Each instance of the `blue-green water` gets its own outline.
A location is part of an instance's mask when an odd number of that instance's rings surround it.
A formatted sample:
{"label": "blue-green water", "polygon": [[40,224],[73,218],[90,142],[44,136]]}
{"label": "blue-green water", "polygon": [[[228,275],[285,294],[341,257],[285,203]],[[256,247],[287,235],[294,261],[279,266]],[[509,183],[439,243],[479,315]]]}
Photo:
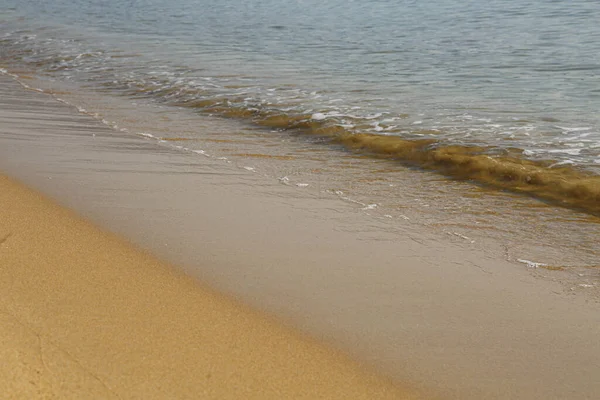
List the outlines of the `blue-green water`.
{"label": "blue-green water", "polygon": [[[428,146],[466,146],[490,157],[510,157],[537,162],[545,169],[568,166],[596,175],[600,168],[600,3],[596,1],[503,0],[491,2],[444,0],[429,2],[405,1],[286,1],[264,0],[251,2],[187,0],[159,1],[3,0],[0,22],[0,63],[6,68],[26,68],[51,77],[130,96],[142,96],[167,105],[183,106],[280,128],[328,127],[327,134],[339,131],[392,136],[408,140],[426,139]],[[521,188],[535,181],[529,172],[515,178],[505,167],[494,179],[517,179]],[[439,168],[439,159],[415,160]],[[393,156],[416,161],[402,152]],[[585,202],[597,200],[593,190]],[[481,174],[461,174],[477,180]]]}

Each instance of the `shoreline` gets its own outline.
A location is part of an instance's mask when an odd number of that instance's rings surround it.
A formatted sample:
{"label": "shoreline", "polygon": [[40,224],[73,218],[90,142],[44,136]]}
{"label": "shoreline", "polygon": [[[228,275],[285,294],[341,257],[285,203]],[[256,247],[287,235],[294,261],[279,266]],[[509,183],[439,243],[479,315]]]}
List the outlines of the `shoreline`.
{"label": "shoreline", "polygon": [[[414,224],[397,222],[393,231],[387,219],[372,218],[368,212],[340,199],[301,195],[295,188],[269,180],[247,168],[248,164],[227,164],[217,159],[178,151],[143,138],[114,130],[48,95],[24,90],[5,79],[0,88],[0,170],[69,208],[106,231],[110,231],[178,267],[201,282],[318,340],[400,383],[450,399],[511,398],[584,398],[600,391],[593,369],[600,359],[598,303],[592,298],[572,295],[561,283],[547,280],[506,260],[470,247],[443,240]],[[199,118],[199,133],[217,127]]]}
{"label": "shoreline", "polygon": [[10,398],[40,398],[53,395],[62,398],[220,398],[341,398],[416,398],[407,391],[402,391],[386,380],[366,372],[340,354],[283,327],[235,302],[199,286],[196,281],[109,233],[105,233],[40,195],[0,174],[0,294],[0,354],[3,361],[0,368],[0,391]]}

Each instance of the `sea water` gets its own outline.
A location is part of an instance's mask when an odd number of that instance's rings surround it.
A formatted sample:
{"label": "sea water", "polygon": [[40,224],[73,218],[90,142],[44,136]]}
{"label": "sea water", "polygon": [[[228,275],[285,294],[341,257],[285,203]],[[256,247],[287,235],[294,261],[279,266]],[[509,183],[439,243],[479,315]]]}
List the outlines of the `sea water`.
{"label": "sea water", "polygon": [[[353,201],[362,209],[406,221],[421,220],[432,226],[444,225],[447,233],[469,244],[477,235],[508,240],[509,231],[514,244],[540,243],[559,254],[555,242],[565,243],[581,255],[576,265],[594,265],[598,255],[598,231],[584,216],[560,209],[539,211],[537,200],[598,216],[600,212],[600,50],[600,3],[592,1],[505,0],[490,2],[440,0],[433,2],[375,0],[371,1],[260,0],[252,2],[187,0],[161,1],[3,0],[0,18],[0,67],[21,77],[29,75],[100,96],[127,99],[128,104],[150,104],[161,110],[144,114],[123,107],[106,107],[97,115],[117,127],[129,123],[128,130],[165,141],[203,157],[208,149],[222,158],[245,157],[247,171],[265,171],[284,183]],[[211,136],[194,129],[196,117],[234,120],[231,135]],[[88,103],[73,101],[81,109],[94,108],[88,95]],[[302,158],[301,165],[290,166],[294,158]],[[532,255],[519,253],[514,256],[529,259]],[[410,182],[402,179],[411,170]],[[254,147],[258,142],[265,144],[257,151]],[[492,203],[479,204],[481,197]]]}

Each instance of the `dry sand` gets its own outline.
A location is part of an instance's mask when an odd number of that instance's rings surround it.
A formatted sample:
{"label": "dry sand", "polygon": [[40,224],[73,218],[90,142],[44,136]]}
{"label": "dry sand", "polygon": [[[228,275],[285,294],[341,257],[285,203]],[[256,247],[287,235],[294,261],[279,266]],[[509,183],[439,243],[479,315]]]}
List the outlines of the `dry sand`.
{"label": "dry sand", "polygon": [[316,398],[344,399],[409,398],[389,382],[365,372],[342,356],[292,332],[247,309],[200,286],[196,282],[114,236],[103,232],[36,193],[0,175],[0,361],[0,398],[28,399],[49,398],[63,399],[106,398],[175,399],[249,399]]}
{"label": "dry sand", "polygon": [[[174,264],[213,287],[304,331],[399,381],[448,399],[592,399],[600,396],[600,315],[598,301],[572,292],[551,278],[552,272],[531,270],[462,244],[445,240],[411,222],[376,219],[358,205],[335,198],[317,198],[243,168],[249,165],[236,165],[190,153],[112,129],[45,94],[25,90],[5,77],[0,83],[0,171],[39,190],[107,230],[113,231]],[[84,365],[113,389],[125,387],[157,393],[188,389],[179,383],[149,386],[143,376],[150,373],[167,380],[206,375],[187,367],[173,375],[163,375],[156,365],[181,366],[197,357],[186,356],[196,328],[188,326],[204,308],[185,308],[202,296],[194,284],[161,267],[150,268],[142,263],[123,266],[109,265],[114,252],[101,251],[105,269],[68,270],[84,282],[75,284],[61,275],[22,273],[21,269],[1,271],[37,282],[34,291],[23,288],[23,298],[11,304],[30,304],[28,325],[40,329],[43,320],[56,323],[51,342],[62,348],[65,342],[76,343],[89,335],[98,339],[91,345],[77,345],[73,357],[89,356],[91,361]],[[198,354],[224,357],[221,372],[235,365],[260,367],[270,359],[298,357],[291,365],[276,368],[281,375],[262,374],[269,383],[259,386],[265,390],[290,381],[283,373],[301,371],[293,381],[302,389],[301,379],[323,378],[336,389],[344,378],[305,374],[301,356],[286,356],[287,342],[245,347],[223,335],[223,349],[231,344],[230,352],[216,351],[218,344],[196,349]],[[262,331],[241,324],[249,313],[240,312],[214,332],[243,332],[240,341],[248,342]],[[55,233],[31,245],[28,257],[45,259],[38,249],[69,243]],[[240,367],[210,389],[244,390],[254,386],[223,384],[224,380],[242,379],[252,368]],[[135,345],[154,350],[182,352],[148,358],[147,368],[132,363],[147,355]],[[55,303],[45,301],[44,281],[59,282]],[[87,299],[90,303],[82,309],[88,319],[80,323],[69,320],[75,306]],[[122,337],[117,351],[106,345],[110,326]],[[84,244],[86,236],[79,235],[70,245],[73,252],[100,246]],[[114,267],[104,278],[112,294],[94,282],[100,273]],[[0,251],[20,240],[25,243],[27,238],[14,235],[5,240]],[[148,309],[149,320],[138,320],[137,307]],[[150,297],[146,303],[133,295],[145,289]],[[27,283],[11,277],[7,286],[16,288]],[[115,324],[108,319],[114,313],[128,317]],[[74,253],[57,258],[78,261]],[[306,366],[317,361],[318,357],[305,357]],[[175,337],[165,337],[169,323]],[[93,293],[108,303],[103,308]],[[149,328],[155,320],[163,330]],[[217,126],[198,126],[198,132]],[[168,325],[158,315],[171,317]],[[355,398],[362,392],[352,389]]]}

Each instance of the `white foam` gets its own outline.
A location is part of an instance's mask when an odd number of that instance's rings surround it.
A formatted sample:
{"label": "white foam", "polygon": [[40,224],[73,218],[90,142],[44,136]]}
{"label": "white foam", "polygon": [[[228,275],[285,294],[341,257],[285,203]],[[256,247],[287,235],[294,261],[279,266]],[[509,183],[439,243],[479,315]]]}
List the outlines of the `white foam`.
{"label": "white foam", "polygon": [[551,168],[563,165],[570,165],[575,164],[575,162],[571,160],[567,160],[559,162],[553,164],[548,167]]}
{"label": "white foam", "polygon": [[197,154],[203,155],[207,157],[210,157],[209,153],[208,155],[204,150],[193,150],[191,151]]}
{"label": "white foam", "polygon": [[526,264],[528,268],[537,268],[547,266],[547,264],[543,263],[534,262],[529,260],[523,259],[517,259],[518,262]]}
{"label": "white foam", "polygon": [[572,155],[578,155],[581,153],[582,149],[578,148],[580,149],[555,149],[547,150],[548,153],[562,153]]}
{"label": "white foam", "polygon": [[459,233],[455,232],[447,232],[450,234],[461,238],[470,242],[471,243],[475,243],[475,241],[468,237]]}
{"label": "white foam", "polygon": [[306,183],[297,183],[296,186],[299,187],[307,187],[310,185]]}
{"label": "white foam", "polygon": [[353,116],[343,114],[337,111],[329,111],[331,112],[323,113],[319,112],[312,114],[311,119],[316,120],[323,120],[329,117],[341,117],[348,116],[352,117]]}
{"label": "white foam", "polygon": [[582,139],[589,136],[593,134],[595,132],[585,132],[587,133],[583,133],[574,137],[569,138],[565,138],[562,140],[569,141],[573,141],[578,139]]}
{"label": "white foam", "polygon": [[573,132],[586,131],[592,129],[591,127],[567,127],[555,126],[558,128],[568,133],[569,132]]}

